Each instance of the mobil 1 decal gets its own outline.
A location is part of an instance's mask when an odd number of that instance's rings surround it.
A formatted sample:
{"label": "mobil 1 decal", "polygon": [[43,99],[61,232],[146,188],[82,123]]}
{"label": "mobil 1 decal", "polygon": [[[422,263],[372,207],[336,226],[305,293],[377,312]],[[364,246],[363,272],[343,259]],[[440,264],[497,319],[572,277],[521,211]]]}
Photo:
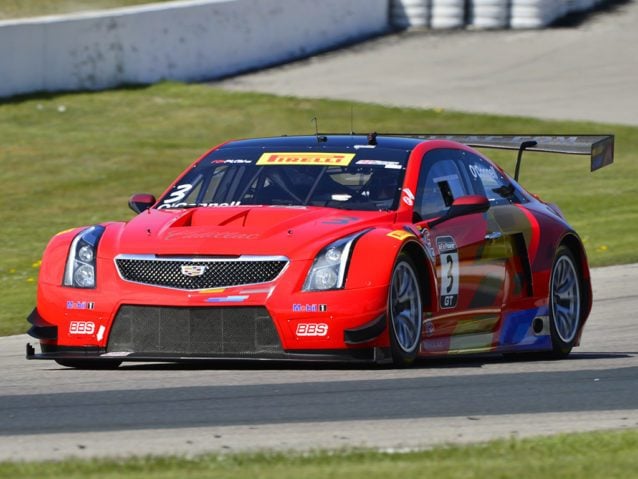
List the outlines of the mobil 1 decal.
{"label": "mobil 1 decal", "polygon": [[457,246],[454,240],[451,236],[436,237],[436,242],[440,257],[440,307],[444,309],[453,308],[457,306],[459,286],[459,259]]}

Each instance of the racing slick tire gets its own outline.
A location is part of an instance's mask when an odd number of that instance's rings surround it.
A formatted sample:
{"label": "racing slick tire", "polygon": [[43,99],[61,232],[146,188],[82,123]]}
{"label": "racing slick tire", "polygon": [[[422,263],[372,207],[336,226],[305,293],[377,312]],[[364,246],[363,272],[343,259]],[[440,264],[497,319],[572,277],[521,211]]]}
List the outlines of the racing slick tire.
{"label": "racing slick tire", "polygon": [[114,360],[74,360],[56,359],[55,362],[60,365],[66,367],[78,369],[95,370],[102,370],[115,369],[119,367],[122,361]]}
{"label": "racing slick tire", "polygon": [[392,361],[395,366],[402,367],[411,365],[416,358],[421,340],[422,322],[422,302],[420,285],[413,262],[407,254],[400,253],[393,269],[388,296],[388,309],[389,331]]}
{"label": "racing slick tire", "polygon": [[553,263],[550,280],[549,306],[550,332],[553,349],[550,355],[554,358],[564,358],[570,353],[577,339],[582,320],[582,287],[580,279],[580,270],[572,252],[564,245],[558,249]]}

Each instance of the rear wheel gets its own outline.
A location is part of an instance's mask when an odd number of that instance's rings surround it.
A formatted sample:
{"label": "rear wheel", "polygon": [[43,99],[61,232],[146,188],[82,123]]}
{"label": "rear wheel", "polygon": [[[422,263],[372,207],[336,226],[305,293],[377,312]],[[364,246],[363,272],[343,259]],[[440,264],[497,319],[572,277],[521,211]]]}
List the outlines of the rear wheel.
{"label": "rear wheel", "polygon": [[388,303],[389,326],[392,357],[395,366],[406,366],[411,364],[416,358],[421,338],[422,324],[422,302],[420,288],[413,261],[405,254],[401,254],[394,267],[390,287]]}
{"label": "rear wheel", "polygon": [[123,362],[116,360],[70,360],[56,359],[55,362],[62,366],[79,369],[100,370],[116,369]]}
{"label": "rear wheel", "polygon": [[552,268],[550,283],[550,295],[549,299],[550,311],[550,329],[553,348],[552,355],[557,358],[566,357],[571,351],[578,335],[582,320],[581,315],[582,295],[579,269],[572,253],[567,247],[561,246],[558,250]]}

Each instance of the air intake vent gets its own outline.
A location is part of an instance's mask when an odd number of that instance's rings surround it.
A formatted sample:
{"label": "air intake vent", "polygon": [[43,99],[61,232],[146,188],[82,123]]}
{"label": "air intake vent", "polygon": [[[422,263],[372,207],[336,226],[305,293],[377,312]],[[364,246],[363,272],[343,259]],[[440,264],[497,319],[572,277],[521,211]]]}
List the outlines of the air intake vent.
{"label": "air intake vent", "polygon": [[164,307],[123,305],[117,313],[110,335],[107,347],[107,352],[127,352],[145,354],[162,354],[174,356],[214,356],[247,357],[277,355],[283,353],[277,331],[265,307]]}

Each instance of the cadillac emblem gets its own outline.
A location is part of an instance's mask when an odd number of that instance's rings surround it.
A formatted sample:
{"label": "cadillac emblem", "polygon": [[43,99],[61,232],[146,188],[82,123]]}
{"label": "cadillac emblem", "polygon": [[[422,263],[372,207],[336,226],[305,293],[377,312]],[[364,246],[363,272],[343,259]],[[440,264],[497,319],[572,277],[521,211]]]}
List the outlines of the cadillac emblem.
{"label": "cadillac emblem", "polygon": [[188,277],[198,277],[203,275],[207,267],[208,266],[202,265],[181,265],[181,273]]}

